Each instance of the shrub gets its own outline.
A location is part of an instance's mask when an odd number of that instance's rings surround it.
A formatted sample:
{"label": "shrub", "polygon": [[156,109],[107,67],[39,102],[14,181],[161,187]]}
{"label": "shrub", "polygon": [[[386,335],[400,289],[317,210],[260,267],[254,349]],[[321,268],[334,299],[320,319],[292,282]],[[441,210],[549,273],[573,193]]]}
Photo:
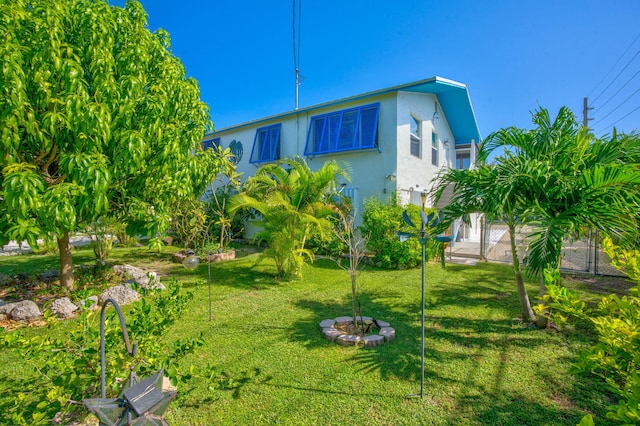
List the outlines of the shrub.
{"label": "shrub", "polygon": [[[411,204],[405,207],[399,206],[393,196],[384,202],[376,198],[365,200],[365,209],[363,217],[363,223],[360,228],[363,233],[370,236],[368,247],[374,254],[373,260],[377,264],[385,268],[412,267],[418,266],[421,261],[421,247],[417,238],[413,238],[401,243],[397,235],[398,231],[413,232],[417,231],[402,220],[403,210],[407,211],[415,224],[421,223],[419,213],[420,207]],[[426,245],[426,259],[433,259],[439,252],[439,244],[430,239]]]}
{"label": "shrub", "polygon": [[[83,399],[100,395],[100,354],[96,346],[99,341],[99,329],[96,321],[99,311],[85,310],[80,317],[76,328],[63,338],[54,338],[44,334],[28,338],[19,331],[0,334],[0,347],[18,349],[26,363],[34,364],[33,376],[26,380],[33,383],[34,392],[17,392],[14,406],[11,410],[11,424],[20,425],[51,424],[54,415],[78,410],[77,404]],[[143,377],[162,368],[174,384],[188,380],[191,374],[177,369],[177,361],[203,344],[202,337],[178,340],[167,345],[162,338],[174,322],[181,317],[193,294],[182,294],[177,283],[173,280],[164,292],[154,295],[147,293],[145,298],[135,304],[131,311],[125,313],[129,335],[132,341],[138,341],[138,351],[135,357],[131,357],[124,351],[119,321],[114,320],[115,310],[108,308],[106,313],[105,344],[107,359],[106,379],[108,396],[117,394],[119,384],[128,377],[130,366]],[[46,317],[49,327],[55,327],[56,320],[47,312]]]}
{"label": "shrub", "polygon": [[[561,287],[552,284],[546,297],[550,306],[571,317],[579,319],[591,324],[598,336],[598,341],[582,353],[573,367],[573,373],[590,373],[601,377],[619,398],[618,404],[609,407],[607,417],[625,424],[640,424],[640,348],[640,250],[623,250],[619,247],[614,246],[610,239],[604,239],[603,248],[612,260],[612,265],[626,272],[638,285],[631,289],[629,297],[612,294],[603,297],[596,308],[590,309],[573,293]],[[565,320],[557,314],[551,318],[556,322]]]}

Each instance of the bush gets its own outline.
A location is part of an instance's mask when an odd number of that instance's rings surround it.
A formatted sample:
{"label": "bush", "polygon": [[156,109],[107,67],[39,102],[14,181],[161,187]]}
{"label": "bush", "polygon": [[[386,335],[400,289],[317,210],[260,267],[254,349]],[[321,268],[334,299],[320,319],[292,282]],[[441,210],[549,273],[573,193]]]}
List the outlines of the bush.
{"label": "bush", "polygon": [[[368,249],[374,253],[373,261],[384,268],[415,267],[421,263],[421,246],[417,238],[411,238],[404,242],[400,242],[397,231],[411,232],[417,231],[402,220],[403,210],[407,211],[415,224],[420,224],[420,207],[413,205],[409,205],[405,207],[399,206],[393,197],[385,202],[375,198],[365,200],[365,209],[363,217],[363,223],[360,228],[362,233],[369,236]],[[434,258],[439,253],[439,245],[433,240],[429,240],[426,245],[426,260]]]}
{"label": "bush", "polygon": [[[55,338],[44,335],[24,337],[20,331],[0,334],[0,348],[18,348],[25,362],[34,365],[33,376],[26,380],[33,383],[34,392],[16,392],[15,404],[11,410],[11,424],[20,425],[51,424],[55,414],[77,411],[79,405],[73,405],[83,399],[99,396],[100,390],[100,356],[97,346],[99,339],[99,329],[96,321],[99,311],[85,310],[78,320],[77,328],[63,338]],[[149,293],[126,314],[127,328],[132,341],[138,341],[138,351],[135,357],[130,357],[124,350],[119,321],[113,318],[116,310],[108,308],[106,313],[105,344],[107,358],[106,379],[108,396],[114,396],[120,388],[119,384],[128,377],[130,365],[140,376],[147,376],[163,367],[174,385],[179,381],[184,382],[190,378],[190,374],[177,369],[177,363],[187,354],[192,352],[203,343],[202,337],[176,340],[169,345],[162,341],[170,326],[182,315],[192,297],[190,293],[182,294],[177,283],[173,281],[164,292],[154,295]],[[47,312],[46,317],[50,327],[54,327],[57,321]],[[44,358],[43,353],[50,354]]]}
{"label": "bush", "polygon": [[[610,239],[605,239],[602,247],[612,260],[612,265],[628,274],[638,285],[631,289],[629,296],[619,296],[612,294],[603,297],[596,308],[590,309],[573,293],[562,287],[554,285],[550,286],[546,298],[549,302],[549,306],[570,317],[579,319],[592,325],[598,337],[598,341],[580,355],[578,362],[573,365],[573,372],[594,374],[602,378],[608,386],[619,398],[618,404],[609,407],[607,417],[625,424],[640,424],[640,345],[640,250],[623,250],[619,247],[614,246]],[[560,323],[564,318],[557,314],[551,318]]]}

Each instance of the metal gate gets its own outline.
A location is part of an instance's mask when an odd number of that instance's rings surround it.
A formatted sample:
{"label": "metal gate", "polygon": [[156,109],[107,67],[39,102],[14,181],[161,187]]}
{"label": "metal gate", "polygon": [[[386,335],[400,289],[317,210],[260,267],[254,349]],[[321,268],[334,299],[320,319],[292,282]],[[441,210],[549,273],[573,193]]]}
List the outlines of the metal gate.
{"label": "metal gate", "polygon": [[[624,274],[611,266],[609,257],[602,251],[599,232],[590,232],[587,237],[575,240],[566,239],[563,248],[561,263],[561,269],[568,271],[573,271],[587,273],[595,275],[606,275],[625,276]],[[489,261],[498,262],[512,263],[511,247],[508,227],[505,223],[494,222],[485,224],[482,233],[482,245],[481,249],[483,257]],[[516,227],[515,240],[519,261],[524,263],[528,244],[527,237],[531,230],[529,226]]]}

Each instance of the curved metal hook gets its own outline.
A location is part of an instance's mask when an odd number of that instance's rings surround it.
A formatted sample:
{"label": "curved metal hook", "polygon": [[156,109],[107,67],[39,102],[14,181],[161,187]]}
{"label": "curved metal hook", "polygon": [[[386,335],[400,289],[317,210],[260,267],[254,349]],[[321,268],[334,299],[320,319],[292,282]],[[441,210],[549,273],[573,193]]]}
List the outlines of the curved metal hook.
{"label": "curved metal hook", "polygon": [[106,369],[105,362],[105,333],[104,328],[106,306],[110,303],[114,306],[119,317],[121,328],[123,333],[123,337],[127,352],[134,357],[137,350],[137,342],[133,342],[133,347],[130,343],[123,314],[117,302],[113,299],[109,297],[103,304],[101,312],[100,325],[100,344],[101,366],[101,397],[106,399],[105,369]]}

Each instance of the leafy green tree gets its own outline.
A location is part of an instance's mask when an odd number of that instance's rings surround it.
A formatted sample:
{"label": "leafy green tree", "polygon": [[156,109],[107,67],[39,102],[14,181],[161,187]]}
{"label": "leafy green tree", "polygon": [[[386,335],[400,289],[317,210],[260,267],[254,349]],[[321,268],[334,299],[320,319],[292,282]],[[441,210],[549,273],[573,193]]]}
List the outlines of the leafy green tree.
{"label": "leafy green tree", "polygon": [[258,223],[262,229],[255,236],[257,240],[267,241],[269,247],[261,254],[275,261],[278,275],[282,276],[299,275],[305,258],[313,259],[313,253],[305,247],[306,242],[313,233],[331,232],[331,223],[328,218],[336,212],[336,201],[332,199],[336,190],[336,181],[338,177],[349,179],[348,166],[335,161],[327,161],[317,171],[313,171],[302,157],[294,156],[275,163],[263,165],[246,182],[243,191],[229,200],[228,208],[233,214],[242,209],[254,209],[259,215]]}
{"label": "leafy green tree", "polygon": [[2,148],[0,159],[0,244],[12,239],[36,245],[36,238],[50,232],[56,233],[60,250],[61,286],[73,289],[73,273],[69,234],[107,214],[127,224],[128,233],[152,235],[168,226],[172,201],[202,193],[207,184],[207,174],[219,167],[222,160],[213,153],[203,153],[200,147],[201,138],[210,122],[207,106],[201,102],[197,81],[187,77],[182,62],[171,52],[169,36],[164,30],[152,32],[147,28],[147,13],[138,1],[128,0],[124,8],[111,6],[105,0],[0,0],[0,55],[3,61],[0,76],[0,141]]}

